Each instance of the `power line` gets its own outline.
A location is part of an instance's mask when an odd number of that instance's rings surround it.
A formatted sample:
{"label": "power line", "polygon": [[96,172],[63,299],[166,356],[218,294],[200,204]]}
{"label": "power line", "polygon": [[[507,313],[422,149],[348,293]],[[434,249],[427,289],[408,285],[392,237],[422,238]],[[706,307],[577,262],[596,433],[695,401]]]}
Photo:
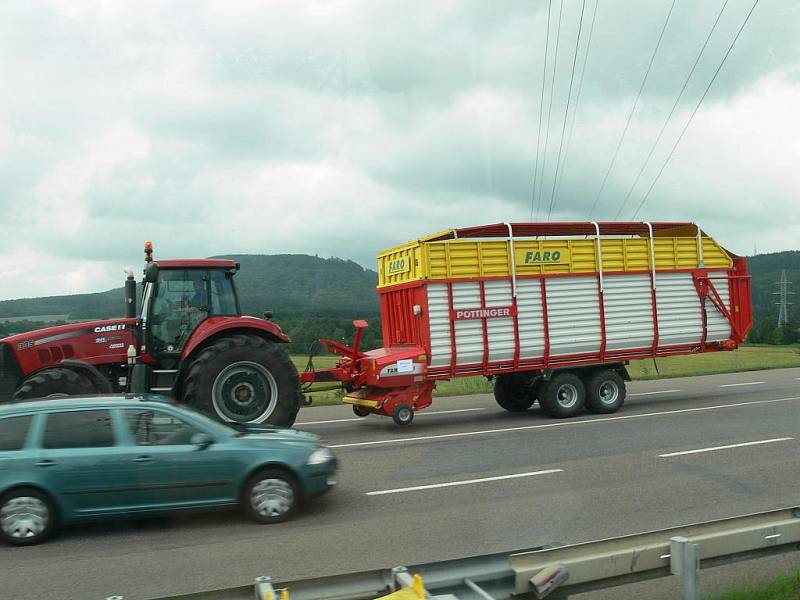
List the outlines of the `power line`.
{"label": "power line", "polygon": [[552,0],[549,0],[548,9],[545,50],[542,74],[542,86],[539,109],[539,118],[537,138],[535,166],[534,172],[532,193],[531,198],[531,207],[530,220],[533,221],[534,211],[534,205],[536,194],[537,177],[539,160],[539,153],[541,137],[541,131],[544,95],[546,84],[546,70],[549,42],[550,21],[551,13]]}
{"label": "power line", "polygon": [[554,53],[554,60],[553,71],[551,81],[550,99],[548,111],[548,117],[546,126],[546,130],[543,159],[542,164],[541,177],[539,181],[538,200],[536,208],[537,218],[539,205],[541,201],[543,181],[546,168],[547,156],[547,148],[549,144],[549,133],[552,110],[554,90],[554,85],[557,63],[563,7],[563,0],[560,0],[559,16]]}
{"label": "power line", "polygon": [[670,160],[692,121],[726,61],[757,5],[760,0],[755,0],[751,8],[737,32],[716,70],[704,92],[694,109],[684,127],[665,160],[652,183],[645,194],[636,210],[633,214],[632,219],[635,219],[639,212],[646,202],[650,194]]}
{"label": "power line", "polygon": [[589,213],[590,220],[604,189],[628,130],[640,98],[653,65],[665,31],[669,22],[676,0],[672,0],[668,13],[652,54],[641,84],[634,102],[629,113],[625,126],[610,163]]}
{"label": "power line", "polygon": [[561,183],[566,166],[574,130],[584,77],[586,66],[588,61],[593,33],[599,2],[599,0],[596,0],[591,23],[587,39],[587,45],[577,91],[575,104],[566,145],[560,174],[558,174],[558,182],[556,188],[556,203],[558,200]]}
{"label": "power line", "polygon": [[586,0],[583,0],[579,20],[579,25],[574,53],[567,99],[562,126],[562,130],[560,139],[556,165],[553,178],[553,183],[548,211],[548,215],[547,219],[549,223],[554,205],[555,192],[558,176],[564,139],[566,128],[574,78],[580,40],[581,36],[583,19],[585,8]]}
{"label": "power line", "polygon": [[729,0],[725,0],[722,5],[712,26],[691,68],[683,83],[682,87],[653,144],[649,151],[643,164],[633,183],[630,187],[621,205],[614,218],[615,221],[620,216],[632,193],[639,181],[666,129],[668,124],[678,105],[697,66],[716,28],[727,5]]}

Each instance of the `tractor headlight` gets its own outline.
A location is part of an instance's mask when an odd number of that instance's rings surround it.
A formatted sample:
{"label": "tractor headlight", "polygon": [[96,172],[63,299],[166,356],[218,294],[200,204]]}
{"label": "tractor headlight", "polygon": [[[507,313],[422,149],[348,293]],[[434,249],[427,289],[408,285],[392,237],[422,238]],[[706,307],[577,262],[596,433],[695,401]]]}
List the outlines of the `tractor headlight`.
{"label": "tractor headlight", "polygon": [[333,454],[329,448],[322,446],[313,451],[308,458],[306,462],[307,465],[319,465],[327,463],[333,459]]}

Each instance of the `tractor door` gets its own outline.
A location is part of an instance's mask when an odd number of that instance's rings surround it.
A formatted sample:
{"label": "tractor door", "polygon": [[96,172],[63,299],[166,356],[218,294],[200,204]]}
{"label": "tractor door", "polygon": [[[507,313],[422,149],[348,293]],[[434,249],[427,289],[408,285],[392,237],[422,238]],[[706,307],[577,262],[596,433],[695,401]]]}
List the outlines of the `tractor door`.
{"label": "tractor door", "polygon": [[192,333],[201,322],[207,318],[210,312],[210,281],[208,269],[161,269],[157,281],[152,288],[146,326],[148,334],[147,347],[151,354],[160,358],[167,358],[171,356],[179,356]]}
{"label": "tractor door", "polygon": [[[157,357],[163,363],[177,361],[187,342],[198,326],[210,316],[239,316],[239,307],[231,274],[222,269],[171,268],[159,270],[157,282],[145,293],[142,319],[147,335],[146,345],[150,354]],[[168,368],[172,365],[162,364]]]}

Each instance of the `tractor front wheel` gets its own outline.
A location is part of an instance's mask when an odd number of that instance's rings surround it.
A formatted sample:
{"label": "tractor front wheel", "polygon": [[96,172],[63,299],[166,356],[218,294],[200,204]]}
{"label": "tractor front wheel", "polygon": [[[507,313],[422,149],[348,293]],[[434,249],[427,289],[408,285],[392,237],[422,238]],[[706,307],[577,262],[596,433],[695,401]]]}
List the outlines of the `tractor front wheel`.
{"label": "tractor front wheel", "polygon": [[302,401],[297,369],[280,345],[256,335],[246,334],[237,334],[217,339],[202,350],[190,364],[183,386],[183,402],[223,422],[254,423],[266,423],[287,427],[293,424]]}
{"label": "tractor front wheel", "polygon": [[18,400],[40,398],[71,396],[91,394],[98,392],[90,379],[69,368],[55,367],[37,373],[27,378],[15,393],[13,398]]}

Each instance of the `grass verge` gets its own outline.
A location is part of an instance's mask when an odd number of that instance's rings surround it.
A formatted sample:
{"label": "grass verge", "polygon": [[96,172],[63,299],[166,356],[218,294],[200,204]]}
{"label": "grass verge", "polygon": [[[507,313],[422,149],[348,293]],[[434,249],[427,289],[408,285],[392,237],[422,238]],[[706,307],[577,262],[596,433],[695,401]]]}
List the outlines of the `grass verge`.
{"label": "grass verge", "polygon": [[[747,345],[735,351],[729,352],[713,352],[690,356],[676,356],[657,359],[654,364],[653,359],[632,361],[628,368],[631,377],[635,380],[646,380],[747,371],[753,371],[777,368],[800,367],[800,346]],[[481,376],[474,377],[462,377],[438,383],[433,396],[450,396],[492,392],[494,385]],[[341,401],[342,391],[312,393],[313,405],[324,405],[337,404]],[[329,368],[335,365],[337,357],[323,356],[314,358],[315,367],[319,369]],[[293,355],[292,359],[300,370],[304,369],[307,358]]]}
{"label": "grass verge", "polygon": [[800,600],[800,571],[779,575],[762,586],[747,587],[716,595],[706,596],[704,600]]}

